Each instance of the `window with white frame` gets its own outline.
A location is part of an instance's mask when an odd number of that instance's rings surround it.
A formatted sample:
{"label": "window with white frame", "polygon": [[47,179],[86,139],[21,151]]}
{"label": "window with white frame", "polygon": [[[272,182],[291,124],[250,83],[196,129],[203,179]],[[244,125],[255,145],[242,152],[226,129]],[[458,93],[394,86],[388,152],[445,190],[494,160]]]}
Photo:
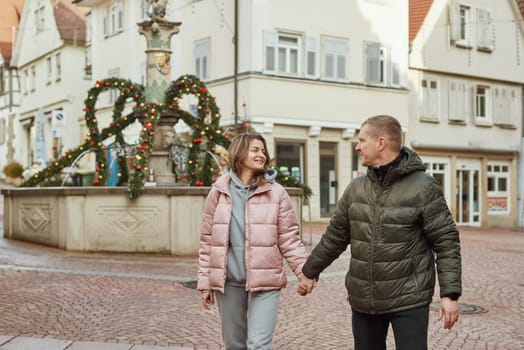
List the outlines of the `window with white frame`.
{"label": "window with white frame", "polygon": [[139,17],[139,20],[144,20],[148,19],[148,6],[149,1],[141,1]]}
{"label": "window with white frame", "polygon": [[274,32],[264,32],[264,72],[268,73],[297,76],[302,74],[302,57],[302,36],[293,34]]}
{"label": "window with white frame", "polygon": [[195,72],[196,76],[205,81],[205,80],[209,79],[209,39],[205,39],[197,42],[194,45]]}
{"label": "window with white frame", "polygon": [[517,110],[518,102],[517,95],[517,90],[507,87],[493,87],[493,123],[496,125],[508,127],[515,127],[517,119],[518,114]]}
{"label": "window with white frame", "polygon": [[7,84],[6,79],[7,81],[6,72],[7,74],[6,69],[4,66],[0,65],[0,95],[3,94],[6,89]]}
{"label": "window with white frame", "polygon": [[449,121],[456,122],[465,122],[468,113],[467,92],[467,86],[466,82],[457,80],[448,80],[448,117]]}
{"label": "window with white frame", "polygon": [[322,79],[338,81],[348,81],[348,72],[349,42],[347,39],[343,39],[327,37],[323,37],[322,39]]}
{"label": "window with white frame", "polygon": [[493,43],[494,35],[494,29],[492,17],[491,12],[485,9],[480,9],[480,7],[477,11],[477,49],[481,51],[486,51],[491,52],[494,47],[494,41]]}
{"label": "window with white frame", "polygon": [[4,145],[6,142],[6,119],[2,118],[1,120],[0,118],[0,145]]}
{"label": "window with white frame", "polygon": [[488,161],[487,168],[487,192],[488,214],[509,214],[510,210],[510,168],[510,161],[502,162]]}
{"label": "window with white frame", "polygon": [[[117,89],[110,89],[108,90],[109,96],[109,104],[114,104],[119,95],[119,90]],[[120,76],[120,68],[115,68],[110,70],[109,69],[108,76],[110,78],[119,78]]]}
{"label": "window with white frame", "polygon": [[450,37],[452,42],[458,46],[462,46],[467,47],[471,46],[471,32],[471,8],[464,4],[462,4],[455,0],[452,0],[450,7]]}
{"label": "window with white frame", "polygon": [[84,52],[84,59],[85,63],[84,68],[84,79],[89,80],[92,78],[92,69],[91,56],[91,52],[90,48],[86,48]]}
{"label": "window with white frame", "polygon": [[124,0],[113,0],[110,5],[106,7],[104,11],[103,22],[103,30],[104,36],[109,36],[123,31],[124,25],[123,20],[124,22]]}
{"label": "window with white frame", "polygon": [[491,94],[490,87],[485,85],[477,85],[474,87],[475,91],[475,99],[474,103],[475,109],[475,121],[477,125],[492,125],[491,104]]}
{"label": "window with white frame", "polygon": [[422,100],[420,104],[420,116],[421,120],[435,121],[439,120],[438,110],[439,98],[439,83],[436,79],[432,78],[423,78],[421,81],[421,96]]}
{"label": "window with white frame", "polygon": [[93,20],[91,12],[88,12],[85,17],[85,22],[86,30],[85,34],[86,38],[86,45],[90,45],[92,40],[92,28]]}
{"label": "window with white frame", "polygon": [[61,53],[56,53],[55,58],[56,77],[56,81],[59,81],[61,78],[61,73],[62,69],[61,62]]}
{"label": "window with white frame", "polygon": [[449,206],[450,194],[450,187],[449,183],[450,179],[450,167],[449,160],[430,157],[424,157],[424,164],[426,167],[426,172],[431,175],[436,179],[439,184],[441,189],[444,194]]}
{"label": "window with white frame", "polygon": [[31,70],[30,85],[30,91],[33,92],[35,91],[36,87],[36,68],[33,64],[33,66],[31,66]]}
{"label": "window with white frame", "polygon": [[30,70],[26,69],[23,72],[23,91],[24,95],[27,95],[30,89],[29,71]]}
{"label": "window with white frame", "polygon": [[311,37],[306,37],[305,42],[305,76],[309,78],[316,78],[317,72],[317,67],[316,69],[317,61],[317,42],[315,38]]}
{"label": "window with white frame", "polygon": [[378,43],[367,42],[365,46],[366,74],[366,83],[373,85],[396,86],[401,86],[401,77],[399,57],[397,50],[393,50],[385,47]]}
{"label": "window with white frame", "polygon": [[283,34],[278,34],[278,73],[283,74],[299,75],[300,59],[300,49],[301,41],[299,36],[295,35]]}
{"label": "window with white frame", "polygon": [[50,84],[52,81],[52,63],[51,56],[50,56],[46,58],[47,74],[47,84]]}

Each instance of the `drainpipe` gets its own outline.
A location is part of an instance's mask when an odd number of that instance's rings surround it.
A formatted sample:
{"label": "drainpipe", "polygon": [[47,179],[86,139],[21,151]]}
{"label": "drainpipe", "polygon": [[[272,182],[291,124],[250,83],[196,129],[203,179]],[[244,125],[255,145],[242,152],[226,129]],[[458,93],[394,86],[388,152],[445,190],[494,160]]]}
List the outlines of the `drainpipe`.
{"label": "drainpipe", "polygon": [[234,35],[233,39],[234,49],[234,122],[235,130],[238,123],[238,0],[235,0],[234,5]]}

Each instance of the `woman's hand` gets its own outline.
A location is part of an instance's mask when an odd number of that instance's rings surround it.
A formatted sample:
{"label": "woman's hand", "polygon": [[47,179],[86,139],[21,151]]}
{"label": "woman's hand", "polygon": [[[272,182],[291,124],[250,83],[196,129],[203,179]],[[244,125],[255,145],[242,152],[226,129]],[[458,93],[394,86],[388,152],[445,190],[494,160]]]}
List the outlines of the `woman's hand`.
{"label": "woman's hand", "polygon": [[201,296],[202,304],[205,309],[210,309],[210,306],[214,304],[214,295],[212,290],[205,290],[201,291]]}
{"label": "woman's hand", "polygon": [[312,291],[316,285],[316,280],[312,279],[310,279],[306,276],[302,276],[299,281],[298,288],[297,286],[297,291],[299,295],[304,296],[312,292]]}

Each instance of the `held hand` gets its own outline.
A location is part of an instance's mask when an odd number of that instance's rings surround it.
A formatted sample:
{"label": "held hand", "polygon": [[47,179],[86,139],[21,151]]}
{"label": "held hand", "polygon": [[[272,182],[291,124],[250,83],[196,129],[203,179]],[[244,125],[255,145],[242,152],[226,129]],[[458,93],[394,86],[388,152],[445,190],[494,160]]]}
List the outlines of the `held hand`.
{"label": "held hand", "polygon": [[311,279],[303,275],[299,282],[297,289],[298,294],[302,296],[304,296],[312,292],[313,288],[315,287],[316,283],[314,279]]}
{"label": "held hand", "polygon": [[451,329],[457,321],[459,317],[459,308],[458,301],[449,299],[448,297],[443,297],[441,300],[439,309],[438,314],[438,320],[444,319],[444,329]]}
{"label": "held hand", "polygon": [[214,295],[212,290],[203,290],[205,291],[201,291],[201,296],[202,304],[204,308],[209,310],[211,305],[215,304],[214,303]]}

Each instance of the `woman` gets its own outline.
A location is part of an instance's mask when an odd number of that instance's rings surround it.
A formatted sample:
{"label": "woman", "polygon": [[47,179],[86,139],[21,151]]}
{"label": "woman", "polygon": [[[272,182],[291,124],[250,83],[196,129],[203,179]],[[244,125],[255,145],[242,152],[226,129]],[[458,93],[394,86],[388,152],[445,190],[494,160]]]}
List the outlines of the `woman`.
{"label": "woman", "polygon": [[299,225],[288,194],[281,185],[273,181],[276,176],[276,170],[268,170],[269,158],[265,140],[261,135],[252,133],[238,135],[233,139],[229,148],[229,160],[230,172],[221,176],[214,184],[206,200],[202,223],[199,256],[198,283],[197,289],[201,291],[202,304],[208,310],[216,297],[222,324],[222,333],[225,350],[244,349],[270,349],[277,317],[280,289],[286,286],[286,274],[283,263],[284,258],[298,278],[302,277],[301,269],[307,258],[307,252],[299,237]]}

